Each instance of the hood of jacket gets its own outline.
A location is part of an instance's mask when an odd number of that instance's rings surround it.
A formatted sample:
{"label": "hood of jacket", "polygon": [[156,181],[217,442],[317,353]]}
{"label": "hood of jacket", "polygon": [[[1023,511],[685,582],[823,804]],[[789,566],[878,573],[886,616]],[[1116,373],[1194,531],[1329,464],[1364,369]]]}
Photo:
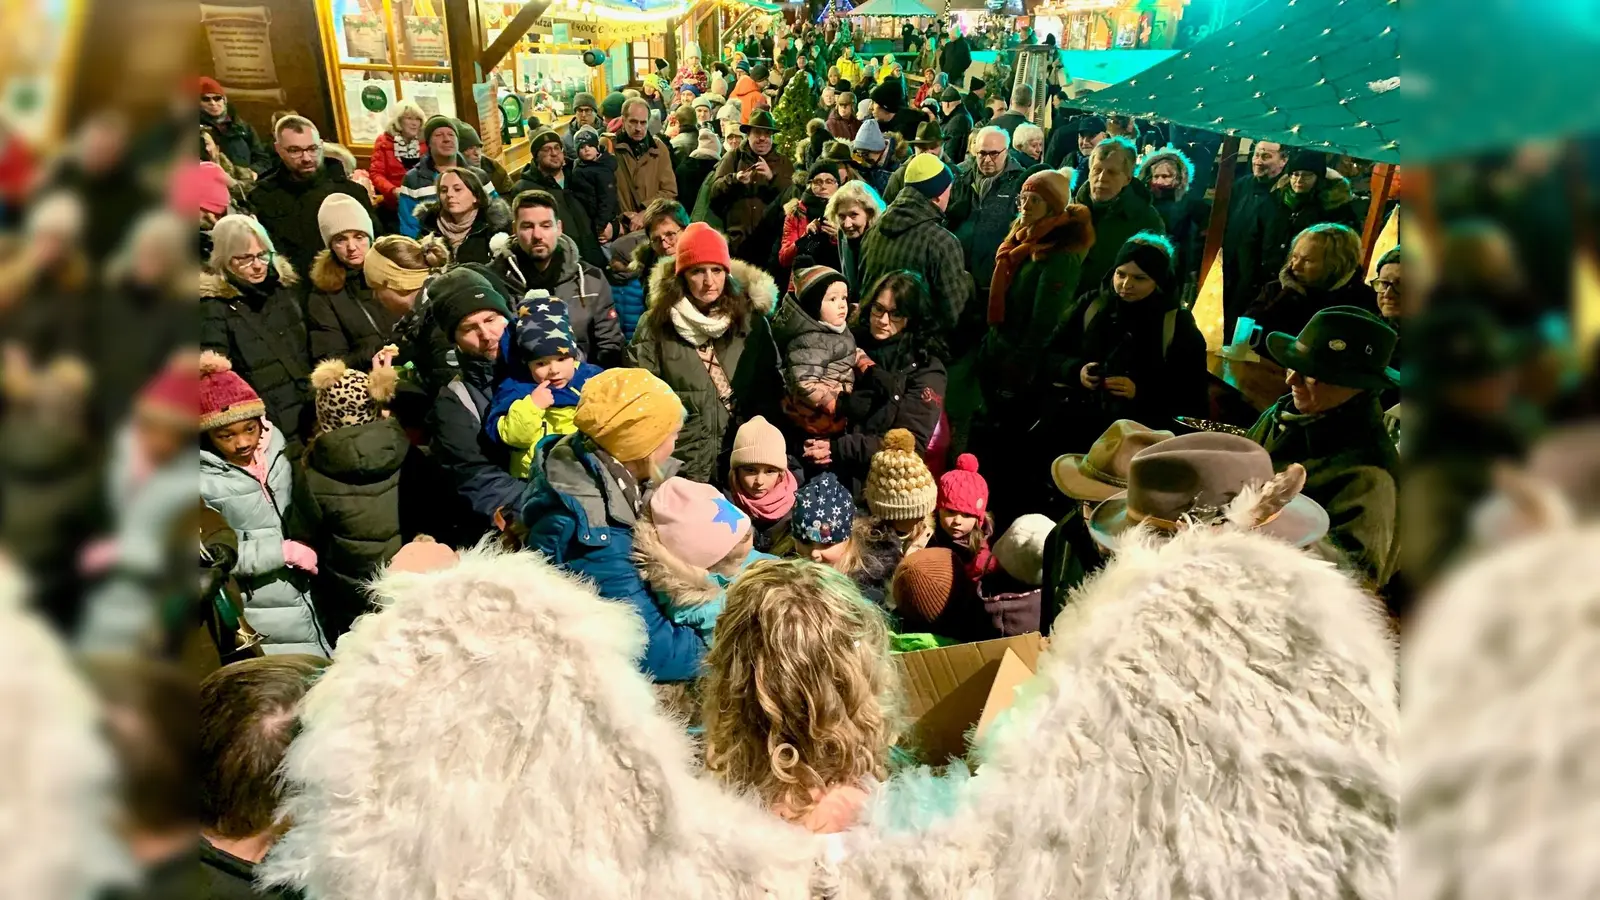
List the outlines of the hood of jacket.
{"label": "hood of jacket", "polygon": [[[1319,179],[1315,189],[1315,195],[1321,208],[1325,210],[1338,209],[1351,203],[1353,199],[1353,189],[1347,178],[1332,168],[1328,168]],[[1288,195],[1293,192],[1290,183],[1290,173],[1285,172],[1273,183],[1272,192],[1282,202],[1287,203]]]}
{"label": "hood of jacket", "polygon": [[[199,450],[200,472],[255,479],[240,468],[229,463],[209,448],[203,447]],[[283,454],[287,443],[280,428],[269,426],[266,430],[267,447],[264,459],[267,472],[271,475],[274,466]]]}
{"label": "hood of jacket", "polygon": [[327,294],[337,294],[344,290],[347,282],[353,275],[359,286],[364,287],[364,273],[350,269],[336,259],[331,249],[324,249],[317,254],[308,273],[309,282],[317,291]]}
{"label": "hood of jacket", "polygon": [[315,437],[305,450],[307,464],[319,472],[343,483],[357,484],[381,481],[399,471],[411,447],[405,432],[396,419],[391,417],[360,425],[342,427]]}
{"label": "hood of jacket", "polygon": [[[720,561],[708,568],[691,565],[665,546],[647,510],[642,518],[635,523],[633,531],[633,559],[643,579],[655,591],[665,595],[681,606],[699,606],[715,602],[725,590],[725,584],[736,577],[750,552],[750,547],[743,541]],[[720,584],[713,575],[723,578]]]}
{"label": "hood of jacket", "polygon": [[[475,219],[470,234],[480,234],[487,230],[499,233],[507,232],[511,228],[512,218],[508,203],[500,197],[490,197],[488,204]],[[419,225],[424,233],[437,230],[436,223],[441,211],[440,201],[435,199],[422,202],[417,205],[415,212]]]}
{"label": "hood of jacket", "polygon": [[1183,200],[1188,193],[1193,182],[1194,174],[1194,166],[1191,160],[1182,150],[1169,145],[1146,156],[1137,169],[1136,178],[1149,188],[1150,184],[1149,171],[1155,164],[1165,162],[1173,165],[1177,171],[1178,183],[1174,196],[1174,200]]}
{"label": "hood of jacket", "polygon": [[[229,300],[242,296],[242,292],[226,275],[205,267],[199,275],[199,296],[203,298]],[[274,266],[281,286],[293,286],[299,284],[299,278],[286,258],[280,254],[274,256]]]}
{"label": "hood of jacket", "polygon": [[[511,286],[526,292],[530,283],[525,268],[532,265],[533,261],[521,252],[516,240],[508,234],[501,233],[490,240],[495,268],[501,268],[517,282]],[[553,286],[577,281],[581,260],[576,242],[565,233],[558,237],[558,250],[554,257],[559,267]]]}
{"label": "hood of jacket", "polygon": [[[538,508],[546,498],[541,498],[541,487],[547,488],[581,510],[589,528],[604,528],[614,521],[631,530],[636,524],[636,515],[620,490],[612,486],[610,478],[604,477],[601,462],[594,457],[587,439],[582,433],[573,433],[558,440],[542,451],[529,477],[530,488],[521,514],[526,521],[529,512],[543,512]],[[664,477],[671,477],[682,465],[676,458],[670,458],[660,466]]]}
{"label": "hood of jacket", "polygon": [[887,236],[901,236],[915,229],[929,226],[942,227],[943,214],[931,201],[918,191],[908,191],[902,190],[879,218],[875,226]]}
{"label": "hood of jacket", "polygon": [[[725,290],[754,315],[769,316],[776,307],[779,296],[777,284],[771,275],[761,269],[735,258],[729,271]],[[650,275],[646,303],[647,315],[659,308],[665,310],[676,304],[684,295],[676,275],[674,257],[662,257],[656,264]]]}

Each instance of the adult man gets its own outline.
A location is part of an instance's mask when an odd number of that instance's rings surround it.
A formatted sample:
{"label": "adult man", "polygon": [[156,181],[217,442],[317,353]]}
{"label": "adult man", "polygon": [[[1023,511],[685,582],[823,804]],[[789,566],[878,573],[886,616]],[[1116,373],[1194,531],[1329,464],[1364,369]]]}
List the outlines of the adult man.
{"label": "adult man", "polygon": [[1079,282],[1079,293],[1098,290],[1115,264],[1115,258],[1127,240],[1142,231],[1165,234],[1165,226],[1160,214],[1151,206],[1149,190],[1133,177],[1136,161],[1136,152],[1132,144],[1124,138],[1108,138],[1096,145],[1090,155],[1089,176],[1078,188],[1075,201],[1090,207],[1095,230],[1095,241],[1084,260]]}
{"label": "adult man", "polygon": [[960,243],[941,223],[950,201],[953,177],[948,166],[932,154],[920,153],[908,164],[905,177],[906,185],[894,199],[863,240],[861,284],[869,286],[886,273],[904,269],[920,273],[927,281],[933,298],[944,302],[949,310],[948,322],[956,322],[973,293],[972,281],[963,263]]}
{"label": "adult man", "polygon": [[[1240,254],[1244,244],[1262,216],[1264,208],[1274,201],[1272,190],[1287,165],[1287,156],[1281,144],[1259,140],[1252,148],[1250,177],[1235,180],[1229,200],[1229,211],[1222,249],[1224,285],[1225,334],[1231,335],[1233,323],[1243,308],[1255,299],[1245,288]],[[1231,165],[1230,161],[1224,160],[1222,165]]]}
{"label": "adult man", "polygon": [[875,119],[867,119],[860,127],[852,144],[851,161],[857,177],[866,182],[882,196],[887,192],[889,180],[893,173],[892,158],[889,142]]}
{"label": "adult man", "polygon": [[712,176],[709,198],[710,209],[722,219],[732,255],[756,265],[764,265],[772,247],[746,246],[747,239],[757,230],[768,207],[792,187],[793,163],[774,149],[775,120],[770,112],[761,110],[751,117],[750,123],[741,127],[747,137],[738,152],[725,155]]}
{"label": "adult man", "polygon": [[201,823],[201,880],[205,888],[194,895],[220,899],[289,897],[289,893],[254,888],[255,869],[283,832],[281,808],[283,789],[279,771],[296,731],[296,708],[329,661],[319,657],[293,654],[243,660],[214,671],[200,684],[198,710],[198,794]]}
{"label": "adult man", "polygon": [[953,25],[949,28],[950,39],[944,45],[940,53],[940,70],[948,76],[949,84],[959,89],[965,83],[966,73],[972,62],[971,48],[965,36],[961,34],[957,26]]}
{"label": "adult man", "polygon": [[1009,134],[1014,135],[1019,125],[1032,122],[1033,90],[1029,84],[1017,84],[1011,93],[1010,106],[1006,112],[994,118],[991,124],[1004,129]]}
{"label": "adult man", "polygon": [[995,255],[1016,216],[1018,192],[1026,176],[1025,170],[1007,150],[1007,136],[1003,130],[994,126],[984,126],[977,134],[976,165],[962,170],[956,179],[947,222],[960,241],[966,263],[978,288],[980,297],[986,297],[995,264]]}
{"label": "adult man", "polygon": [[573,117],[561,132],[560,137],[567,160],[577,160],[577,150],[576,137],[578,130],[584,127],[594,128],[598,131],[604,130],[603,124],[598,122],[598,104],[593,94],[586,92],[580,92],[575,95],[573,102]]}
{"label": "adult man", "polygon": [[[407,173],[397,194],[399,219],[401,233],[413,237],[421,236],[421,227],[414,213],[418,205],[434,198],[437,192],[437,180],[441,173],[457,167],[470,165],[459,152],[459,138],[454,119],[437,114],[426,121],[420,133],[420,139],[426,151],[416,165]],[[489,182],[487,175],[483,180]]]}
{"label": "adult man", "polygon": [[892,78],[873,89],[870,96],[873,103],[873,117],[885,134],[897,134],[905,141],[915,140],[917,127],[928,119],[921,111],[905,108],[905,98],[899,79]]}
{"label": "adult man", "polygon": [[320,135],[314,124],[301,116],[286,116],[277,125],[274,147],[280,162],[261,176],[250,195],[257,217],[273,238],[278,251],[303,275],[307,274],[314,256],[325,247],[318,225],[318,213],[324,200],[333,193],[343,193],[352,197],[371,215],[370,198],[365,187],[350,181],[338,161],[325,159]]}
{"label": "adult man", "polygon": [[[948,161],[944,154],[945,140],[938,123],[929,121],[919,126],[916,139],[910,142],[914,153],[927,153]],[[905,166],[900,166],[890,177],[885,195],[890,198],[896,197],[904,184]]]}
{"label": "adult man", "polygon": [[1356,307],[1333,307],[1317,312],[1297,337],[1274,331],[1264,341],[1268,354],[1288,369],[1286,381],[1292,391],[1263,413],[1248,434],[1270,452],[1276,470],[1297,463],[1306,468],[1305,493],[1326,508],[1331,522],[1329,537],[1374,589],[1381,588],[1394,573],[1397,556],[1397,490],[1398,454],[1384,427],[1379,393],[1398,382],[1398,373],[1388,366],[1398,335],[1375,316]]}
{"label": "adult man", "polygon": [[972,117],[963,104],[960,92],[953,86],[947,86],[939,96],[942,130],[945,136],[944,149],[944,158],[953,166],[958,166],[965,161],[967,154],[967,144],[974,126]]}
{"label": "adult man", "polygon": [[986,107],[987,96],[986,83],[982,78],[974,77],[971,81],[970,89],[964,99],[964,104],[973,120],[975,125],[987,124],[990,115]]}
{"label": "adult man", "polygon": [[620,364],[625,346],[621,325],[613,303],[610,285],[601,269],[581,261],[574,239],[564,234],[554,196],[543,190],[530,190],[517,195],[513,208],[513,239],[496,252],[490,264],[517,297],[540,288],[566,303],[571,330],[586,360],[604,368]]}
{"label": "adult man", "polygon": [[636,98],[623,103],[623,131],[615,137],[615,153],[617,161],[616,181],[619,216],[619,235],[639,229],[642,225],[642,214],[651,201],[659,197],[678,199],[678,193],[671,152],[666,140],[648,133],[650,107],[644,100]]}
{"label": "adult man", "polygon": [[1098,116],[1087,115],[1078,117],[1070,126],[1065,126],[1052,136],[1051,144],[1046,153],[1046,164],[1054,168],[1073,168],[1077,173],[1075,184],[1083,184],[1087,177],[1089,155],[1098,144],[1108,136],[1105,120]]}
{"label": "adult man", "polygon": [[592,227],[589,212],[580,205],[572,201],[566,190],[566,183],[568,162],[560,135],[554,130],[544,129],[534,135],[530,143],[533,163],[525,167],[516,186],[517,195],[530,190],[544,191],[554,198],[557,216],[564,234],[577,244],[581,258],[590,265],[605,266],[606,258]]}
{"label": "adult man", "polygon": [[860,85],[862,78],[862,68],[860,63],[854,56],[854,48],[847,43],[842,49],[841,54],[836,63],[841,79],[853,85]]}

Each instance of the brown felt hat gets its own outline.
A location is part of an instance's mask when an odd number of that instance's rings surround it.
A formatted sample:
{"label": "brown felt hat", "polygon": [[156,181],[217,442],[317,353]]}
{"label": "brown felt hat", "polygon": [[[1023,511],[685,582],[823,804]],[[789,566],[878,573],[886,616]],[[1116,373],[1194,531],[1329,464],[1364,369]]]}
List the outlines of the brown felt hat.
{"label": "brown felt hat", "polygon": [[1129,466],[1134,456],[1146,448],[1174,436],[1173,432],[1152,430],[1137,422],[1124,419],[1115,422],[1094,442],[1087,454],[1066,454],[1058,457],[1051,466],[1051,473],[1055,484],[1062,493],[1074,499],[1097,502],[1102,501],[1127,488]]}

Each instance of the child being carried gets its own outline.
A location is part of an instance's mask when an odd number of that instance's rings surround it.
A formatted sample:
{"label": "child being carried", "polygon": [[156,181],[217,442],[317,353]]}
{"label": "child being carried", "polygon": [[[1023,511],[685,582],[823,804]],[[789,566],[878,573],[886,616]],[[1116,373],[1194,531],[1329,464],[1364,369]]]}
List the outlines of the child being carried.
{"label": "child being carried", "polygon": [[843,432],[847,424],[837,410],[839,396],[852,391],[856,374],[872,364],[857,346],[847,324],[850,288],[841,273],[822,265],[799,269],[794,275],[795,291],[786,297],[771,327],[782,358],[787,391],[783,403],[784,412],[810,436],[833,436]]}
{"label": "child being carried", "polygon": [[514,450],[510,470],[515,477],[525,479],[531,468],[534,447],[546,436],[571,434],[576,431],[575,416],[581,390],[589,378],[603,370],[599,367],[579,360],[581,355],[571,331],[565,302],[541,290],[530,291],[519,308],[511,349],[512,362],[518,367],[527,367],[528,380],[510,376],[498,386],[484,424],[488,436]]}

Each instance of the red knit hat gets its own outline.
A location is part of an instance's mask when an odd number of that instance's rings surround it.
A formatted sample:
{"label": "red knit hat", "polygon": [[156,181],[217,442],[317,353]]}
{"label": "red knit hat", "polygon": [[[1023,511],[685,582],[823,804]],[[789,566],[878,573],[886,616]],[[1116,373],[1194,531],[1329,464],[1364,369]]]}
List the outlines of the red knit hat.
{"label": "red knit hat", "polygon": [[199,382],[193,369],[186,370],[178,365],[172,365],[161,371],[142,388],[136,400],[137,412],[148,419],[165,422],[185,428],[192,428],[200,415]]}
{"label": "red knit hat", "polygon": [[216,79],[209,76],[201,76],[197,82],[198,92],[201,96],[208,94],[216,94],[226,96],[226,92],[221,85]]}
{"label": "red knit hat", "polygon": [[938,485],[938,508],[981,518],[986,514],[989,495],[989,488],[984,478],[978,474],[978,460],[973,454],[967,453],[957,457],[955,468],[941,476]]}
{"label": "red knit hat", "polygon": [[206,211],[220,216],[227,213],[231,200],[227,175],[217,164],[206,161],[197,163],[180,165],[174,172],[169,182],[168,205],[171,210],[187,219],[195,217],[198,211]]}
{"label": "red knit hat", "polygon": [[213,351],[205,351],[200,358],[199,400],[200,414],[199,428],[202,432],[254,418],[264,418],[266,414],[264,403],[256,392],[245,380],[232,370],[231,362],[225,357]]}
{"label": "red knit hat", "polygon": [[703,222],[695,222],[686,227],[679,236],[676,247],[675,272],[680,274],[697,265],[710,264],[719,265],[725,269],[730,269],[732,261],[726,239],[722,234]]}

